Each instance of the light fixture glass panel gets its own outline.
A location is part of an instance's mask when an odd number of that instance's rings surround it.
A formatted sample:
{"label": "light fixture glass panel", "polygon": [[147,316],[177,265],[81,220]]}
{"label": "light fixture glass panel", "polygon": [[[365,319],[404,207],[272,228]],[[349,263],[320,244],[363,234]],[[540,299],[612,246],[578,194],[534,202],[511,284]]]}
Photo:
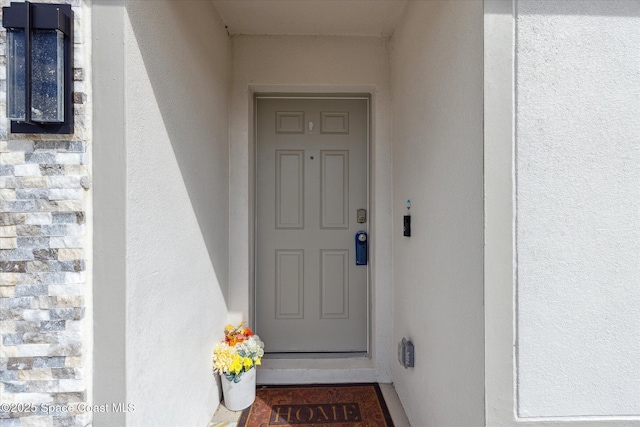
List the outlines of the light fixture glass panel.
{"label": "light fixture glass panel", "polygon": [[25,29],[17,29],[9,28],[7,32],[7,114],[9,119],[14,120],[25,120],[25,90],[26,80],[25,57]]}
{"label": "light fixture glass panel", "polygon": [[31,83],[32,95],[32,120],[36,122],[64,122],[64,35],[60,30],[33,30],[31,40],[32,62],[32,79]]}

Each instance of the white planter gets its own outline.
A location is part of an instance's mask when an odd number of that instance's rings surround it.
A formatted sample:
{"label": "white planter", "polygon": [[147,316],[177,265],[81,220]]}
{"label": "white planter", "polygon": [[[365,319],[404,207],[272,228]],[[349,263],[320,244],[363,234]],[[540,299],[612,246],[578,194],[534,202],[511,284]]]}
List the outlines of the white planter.
{"label": "white planter", "polygon": [[256,394],[256,369],[254,367],[242,375],[240,381],[237,383],[230,381],[223,375],[221,375],[221,379],[224,399],[224,406],[231,411],[238,411],[247,408],[254,402]]}

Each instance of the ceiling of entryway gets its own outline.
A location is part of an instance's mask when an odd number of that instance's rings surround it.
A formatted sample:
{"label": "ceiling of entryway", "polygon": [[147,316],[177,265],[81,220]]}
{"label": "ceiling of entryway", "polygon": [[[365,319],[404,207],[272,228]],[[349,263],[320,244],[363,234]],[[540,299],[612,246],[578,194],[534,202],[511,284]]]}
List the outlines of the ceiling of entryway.
{"label": "ceiling of entryway", "polygon": [[321,35],[376,36],[391,34],[408,0],[212,0],[230,34]]}

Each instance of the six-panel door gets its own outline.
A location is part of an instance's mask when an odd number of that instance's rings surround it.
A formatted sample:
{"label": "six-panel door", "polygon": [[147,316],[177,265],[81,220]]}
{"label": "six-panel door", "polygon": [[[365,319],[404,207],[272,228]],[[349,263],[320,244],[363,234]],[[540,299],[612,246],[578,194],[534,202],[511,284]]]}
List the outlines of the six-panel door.
{"label": "six-panel door", "polygon": [[368,266],[357,266],[355,260],[355,236],[358,231],[367,231],[368,223],[357,223],[357,209],[368,209],[368,165],[367,99],[313,99],[257,98],[257,143],[256,318],[256,329],[263,340],[267,352],[367,352]]}

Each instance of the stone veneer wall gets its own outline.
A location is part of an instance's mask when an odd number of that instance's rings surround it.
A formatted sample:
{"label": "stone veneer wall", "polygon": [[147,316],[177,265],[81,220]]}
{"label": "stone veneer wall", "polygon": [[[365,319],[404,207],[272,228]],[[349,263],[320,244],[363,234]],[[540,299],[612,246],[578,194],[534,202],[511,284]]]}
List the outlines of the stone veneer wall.
{"label": "stone veneer wall", "polygon": [[[84,33],[83,19],[88,17],[88,7],[80,0],[65,0],[73,7],[75,23],[74,70],[74,97],[75,135],[11,135],[6,117],[5,30],[0,28],[0,296],[0,329],[2,341],[0,349],[0,404],[5,404],[0,409],[0,426],[84,426],[91,423],[91,412],[76,413],[77,403],[88,402],[91,373],[86,365],[90,362],[90,322],[86,312],[91,293],[86,269],[91,255],[86,213],[90,205],[89,137],[87,93],[90,89],[85,64],[88,36]],[[1,0],[0,6],[9,6],[9,0]]]}

